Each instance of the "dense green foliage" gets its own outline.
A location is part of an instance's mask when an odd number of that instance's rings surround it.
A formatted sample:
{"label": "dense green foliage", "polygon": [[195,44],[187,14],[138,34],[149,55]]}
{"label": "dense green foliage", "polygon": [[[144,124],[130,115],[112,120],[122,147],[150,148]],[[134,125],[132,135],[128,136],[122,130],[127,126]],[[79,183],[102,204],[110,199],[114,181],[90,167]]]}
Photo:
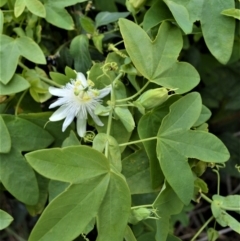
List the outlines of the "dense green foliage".
{"label": "dense green foliage", "polygon": [[[218,229],[229,226],[235,233],[240,234],[239,212],[240,208],[240,195],[233,193],[220,194],[220,173],[239,180],[240,78],[240,56],[239,1],[231,0],[95,0],[94,2],[83,0],[0,0],[0,181],[1,191],[0,230],[6,229],[0,235],[2,241],[13,235],[17,240],[46,241],[95,240],[100,241],[180,241],[175,229],[177,222],[188,225],[187,213],[199,203],[206,201],[211,209],[210,218],[189,237],[194,241],[209,224],[207,232],[208,240],[213,241],[219,237]],[[215,191],[208,194],[210,187],[204,176],[208,172],[214,173],[216,181]],[[20,219],[24,224],[24,232],[18,232],[16,226]],[[87,107],[89,99],[95,102]],[[84,112],[88,114],[88,119],[83,117]],[[54,115],[49,109],[54,108]]]}

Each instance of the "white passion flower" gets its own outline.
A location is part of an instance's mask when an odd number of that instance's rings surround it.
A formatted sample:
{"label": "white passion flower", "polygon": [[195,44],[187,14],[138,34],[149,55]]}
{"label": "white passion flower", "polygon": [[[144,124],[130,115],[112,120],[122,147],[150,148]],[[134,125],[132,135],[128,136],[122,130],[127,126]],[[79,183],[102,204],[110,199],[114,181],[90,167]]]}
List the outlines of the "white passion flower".
{"label": "white passion flower", "polygon": [[50,105],[49,108],[60,106],[50,117],[50,121],[57,121],[65,119],[62,128],[63,133],[71,123],[76,116],[77,120],[77,132],[80,137],[85,137],[88,114],[92,117],[95,123],[99,126],[103,126],[103,124],[99,118],[94,112],[97,105],[102,101],[101,99],[110,93],[111,89],[111,85],[99,90],[93,88],[94,84],[91,80],[86,80],[85,76],[81,73],[77,73],[76,80],[72,80],[63,87],[61,88],[49,87],[49,91],[52,95],[60,97],[60,98]]}

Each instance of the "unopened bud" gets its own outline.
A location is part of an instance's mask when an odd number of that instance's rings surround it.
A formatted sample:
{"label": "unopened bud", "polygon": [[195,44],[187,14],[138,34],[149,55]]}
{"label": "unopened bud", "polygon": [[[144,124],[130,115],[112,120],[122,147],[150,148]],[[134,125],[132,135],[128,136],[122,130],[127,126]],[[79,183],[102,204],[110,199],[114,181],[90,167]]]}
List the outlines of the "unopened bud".
{"label": "unopened bud", "polygon": [[139,209],[135,209],[131,210],[131,212],[128,222],[132,224],[136,224],[140,221],[148,218],[151,217],[151,213],[152,213],[151,209],[145,208],[137,208]]}
{"label": "unopened bud", "polygon": [[151,109],[160,105],[165,102],[168,98],[168,90],[165,88],[157,88],[155,89],[151,89],[142,94],[137,100],[136,102],[140,104],[146,109]]}
{"label": "unopened bud", "polygon": [[147,0],[126,0],[126,6],[128,10],[129,11],[133,13],[137,13],[141,8],[142,7],[143,7],[146,1]]}

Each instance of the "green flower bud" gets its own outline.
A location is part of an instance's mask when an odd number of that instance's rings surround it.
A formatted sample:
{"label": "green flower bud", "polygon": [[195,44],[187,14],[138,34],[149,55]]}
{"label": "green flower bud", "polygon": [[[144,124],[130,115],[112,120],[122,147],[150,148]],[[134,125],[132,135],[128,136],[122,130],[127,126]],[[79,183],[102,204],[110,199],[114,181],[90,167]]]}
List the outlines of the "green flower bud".
{"label": "green flower bud", "polygon": [[132,209],[130,215],[128,222],[132,224],[136,224],[140,221],[148,218],[151,217],[151,213],[152,213],[151,209],[145,208],[139,208],[137,209]]}
{"label": "green flower bud", "polygon": [[168,90],[165,88],[157,88],[155,89],[151,89],[145,92],[138,98],[136,102],[140,104],[146,109],[151,109],[160,105],[165,102],[168,98]]}
{"label": "green flower bud", "polygon": [[126,0],[126,6],[128,10],[129,11],[135,14],[142,8],[140,7],[143,7],[146,2],[146,0]]}

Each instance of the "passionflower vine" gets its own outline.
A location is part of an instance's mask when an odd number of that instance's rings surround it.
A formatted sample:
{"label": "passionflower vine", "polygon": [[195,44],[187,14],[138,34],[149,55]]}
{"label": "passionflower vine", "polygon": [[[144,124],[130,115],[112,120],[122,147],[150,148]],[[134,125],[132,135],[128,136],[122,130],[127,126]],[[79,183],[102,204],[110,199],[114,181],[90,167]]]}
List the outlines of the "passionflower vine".
{"label": "passionflower vine", "polygon": [[49,108],[60,106],[51,116],[49,119],[51,121],[57,121],[65,119],[63,123],[62,129],[63,133],[71,123],[76,116],[77,120],[77,132],[80,137],[84,137],[86,131],[87,119],[89,114],[98,126],[103,126],[103,124],[99,118],[94,112],[97,105],[102,102],[102,98],[109,94],[111,90],[111,86],[108,86],[100,90],[94,88],[94,83],[90,80],[86,80],[85,76],[81,73],[77,73],[76,80],[72,80],[63,87],[61,88],[49,87],[49,91],[52,95],[60,97],[56,101],[49,106]]}

